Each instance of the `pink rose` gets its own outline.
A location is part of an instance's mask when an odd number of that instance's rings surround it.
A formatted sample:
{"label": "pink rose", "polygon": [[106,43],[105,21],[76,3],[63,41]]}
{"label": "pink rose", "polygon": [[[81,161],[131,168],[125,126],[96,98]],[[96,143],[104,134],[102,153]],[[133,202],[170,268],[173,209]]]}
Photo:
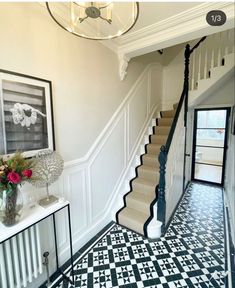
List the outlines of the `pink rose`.
{"label": "pink rose", "polygon": [[18,184],[21,180],[21,178],[19,174],[15,172],[9,172],[7,176],[8,181],[14,184]]}
{"label": "pink rose", "polygon": [[22,175],[28,178],[31,178],[32,174],[32,170],[28,169],[26,171],[25,169],[22,173]]}

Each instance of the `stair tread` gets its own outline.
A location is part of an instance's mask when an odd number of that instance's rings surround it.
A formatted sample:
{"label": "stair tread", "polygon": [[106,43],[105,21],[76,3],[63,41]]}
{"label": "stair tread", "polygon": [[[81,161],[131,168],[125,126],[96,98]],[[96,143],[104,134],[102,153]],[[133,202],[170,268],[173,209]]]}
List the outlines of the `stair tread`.
{"label": "stair tread", "polygon": [[163,110],[165,111],[161,111],[161,118],[166,119],[164,118],[170,119],[168,118],[173,118],[175,114],[175,110]]}
{"label": "stair tread", "polygon": [[171,117],[167,118],[159,118],[158,121],[158,126],[169,126],[170,127],[172,123],[173,119],[172,117],[170,118]]}
{"label": "stair tread", "polygon": [[159,144],[151,143],[147,145],[147,153],[155,154],[155,157],[159,154],[160,150],[160,149],[163,144]]}
{"label": "stair tread", "polygon": [[132,208],[126,207],[119,213],[119,217],[122,216],[126,217],[131,218],[133,222],[137,222],[137,223],[141,222],[142,223],[146,223],[144,222],[148,219],[149,215],[147,214],[134,209]]}
{"label": "stair tread", "polygon": [[165,144],[169,133],[168,134],[158,135],[160,134],[155,134],[151,135],[151,144],[158,144],[162,145]]}
{"label": "stair tread", "polygon": [[155,154],[147,153],[142,156],[144,156],[148,158],[152,158],[157,159],[157,158]]}
{"label": "stair tread", "polygon": [[171,126],[155,126],[154,129],[154,134],[152,135],[154,135],[164,136],[162,135],[166,136],[164,135],[168,136],[170,129]]}
{"label": "stair tread", "polygon": [[159,150],[162,145],[161,144],[151,143],[150,143],[146,146],[157,147],[155,148],[159,147]]}
{"label": "stair tread", "polygon": [[[141,165],[142,166],[138,167],[138,170],[143,170],[155,173],[158,173],[158,169],[157,171],[156,168],[152,167],[154,166],[144,165],[145,164]],[[154,159],[156,157],[155,155]]]}
{"label": "stair tread", "polygon": [[147,153],[142,156],[145,158],[147,158],[154,161],[158,161],[158,158],[156,154]]}
{"label": "stair tread", "polygon": [[158,181],[154,181],[138,177],[137,178],[133,180],[133,182],[147,186],[157,187],[156,186],[156,182]]}
{"label": "stair tread", "polygon": [[166,139],[168,135],[164,134],[159,134],[161,135],[156,134],[152,134],[151,137],[156,138],[162,139],[160,138]]}
{"label": "stair tread", "polygon": [[149,204],[151,204],[154,199],[155,199],[156,195],[150,194],[145,194],[138,191],[132,191],[132,192],[128,194],[126,198],[128,199],[132,199],[136,201],[138,201],[142,203]]}

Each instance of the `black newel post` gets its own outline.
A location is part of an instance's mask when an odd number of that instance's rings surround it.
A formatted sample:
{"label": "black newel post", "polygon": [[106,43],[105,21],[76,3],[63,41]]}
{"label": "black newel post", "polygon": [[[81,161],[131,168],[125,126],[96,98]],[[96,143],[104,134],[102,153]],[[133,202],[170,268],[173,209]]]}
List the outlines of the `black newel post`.
{"label": "black newel post", "polygon": [[188,104],[189,85],[189,72],[190,56],[191,52],[189,43],[188,45],[187,43],[185,50],[185,62],[184,81],[184,91],[185,95],[184,108],[184,121],[185,133],[184,150],[184,154],[183,173],[183,191],[185,191],[185,174],[186,160],[186,156],[187,138],[187,122]]}
{"label": "black newel post", "polygon": [[157,219],[162,222],[161,233],[163,234],[165,230],[165,218],[166,210],[165,191],[165,175],[167,156],[167,151],[165,146],[163,145],[162,144],[160,151],[159,157],[158,158],[160,166],[160,170],[159,173],[160,175],[159,180],[158,193],[157,212]]}
{"label": "black newel post", "polygon": [[185,50],[184,57],[185,55],[185,63],[184,80],[184,86],[185,100],[185,104],[184,109],[185,107],[184,114],[184,125],[186,128],[187,124],[187,120],[188,104],[188,100],[189,82],[189,70],[190,56],[191,52],[190,50],[190,46],[191,45],[187,44]]}

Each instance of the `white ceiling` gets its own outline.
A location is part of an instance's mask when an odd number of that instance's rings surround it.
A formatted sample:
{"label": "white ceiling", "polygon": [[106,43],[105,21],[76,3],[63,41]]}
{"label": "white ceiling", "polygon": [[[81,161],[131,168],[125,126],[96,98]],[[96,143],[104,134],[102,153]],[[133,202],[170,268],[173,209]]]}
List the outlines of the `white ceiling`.
{"label": "white ceiling", "polygon": [[204,2],[189,2],[191,3],[183,2],[141,2],[139,3],[140,7],[140,10],[139,17],[135,26],[131,29],[130,33],[160,21],[168,18],[172,16],[180,13],[184,11],[192,8],[203,3]]}

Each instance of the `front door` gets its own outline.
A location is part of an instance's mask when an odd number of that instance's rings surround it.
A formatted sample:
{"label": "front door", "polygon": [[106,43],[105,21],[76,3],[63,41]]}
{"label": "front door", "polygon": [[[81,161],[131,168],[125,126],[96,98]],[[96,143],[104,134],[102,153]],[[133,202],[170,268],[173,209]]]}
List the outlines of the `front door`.
{"label": "front door", "polygon": [[226,154],[228,125],[229,108],[215,108],[211,109],[196,109],[194,116],[194,131],[193,146],[192,169],[192,180],[195,180],[223,185],[224,181],[224,174]]}

